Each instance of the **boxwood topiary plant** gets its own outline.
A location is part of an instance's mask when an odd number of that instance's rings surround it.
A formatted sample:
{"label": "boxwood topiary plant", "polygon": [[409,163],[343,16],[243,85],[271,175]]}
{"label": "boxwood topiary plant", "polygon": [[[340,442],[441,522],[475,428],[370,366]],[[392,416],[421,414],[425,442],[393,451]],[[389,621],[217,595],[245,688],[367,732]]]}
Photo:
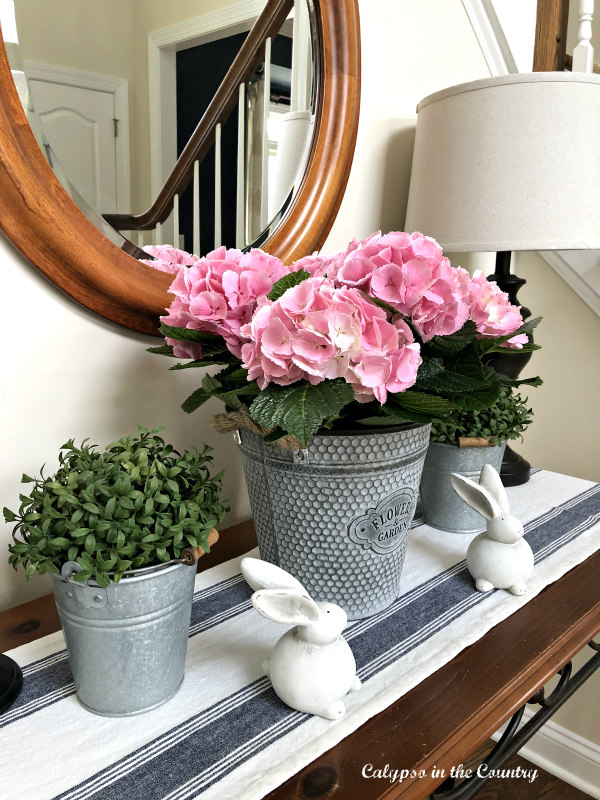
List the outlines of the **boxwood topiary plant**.
{"label": "boxwood topiary plant", "polygon": [[519,438],[522,433],[532,421],[532,410],[527,407],[527,398],[523,398],[520,394],[504,387],[498,399],[490,408],[483,410],[461,411],[456,410],[442,421],[435,421],[432,425],[430,437],[431,441],[458,444],[459,438],[479,438],[488,440],[492,445],[497,445],[503,441]]}
{"label": "boxwood topiary plant", "polygon": [[64,562],[73,561],[84,569],[73,576],[79,582],[93,579],[103,587],[109,586],[111,578],[117,583],[126,570],[163,563],[179,557],[184,548],[201,546],[208,553],[208,534],[230,509],[220,501],[222,473],[210,476],[211,448],[205,445],[200,452],[194,449],[181,454],[157,435],[163,428],[147,429],[138,425],[139,435],[120,439],[99,452],[84,440],[79,448],[70,440],[60,448],[58,469],[54,476],[33,478],[23,474],[22,482],[34,484],[29,495],[20,495],[21,504],[18,514],[4,507],[4,517],[7,522],[15,522],[9,562],[14,568],[25,567],[27,581],[35,573],[59,573]]}

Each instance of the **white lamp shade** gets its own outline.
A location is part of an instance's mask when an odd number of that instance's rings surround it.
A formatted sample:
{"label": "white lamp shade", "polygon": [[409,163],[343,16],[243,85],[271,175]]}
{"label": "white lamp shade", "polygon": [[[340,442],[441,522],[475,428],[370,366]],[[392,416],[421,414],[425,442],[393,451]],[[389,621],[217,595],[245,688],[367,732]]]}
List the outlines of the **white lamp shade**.
{"label": "white lamp shade", "polygon": [[579,73],[536,73],[502,76],[459,85],[427,97],[419,104],[416,136],[405,230],[418,230],[435,238],[448,252],[575,249],[600,248],[600,75]]}

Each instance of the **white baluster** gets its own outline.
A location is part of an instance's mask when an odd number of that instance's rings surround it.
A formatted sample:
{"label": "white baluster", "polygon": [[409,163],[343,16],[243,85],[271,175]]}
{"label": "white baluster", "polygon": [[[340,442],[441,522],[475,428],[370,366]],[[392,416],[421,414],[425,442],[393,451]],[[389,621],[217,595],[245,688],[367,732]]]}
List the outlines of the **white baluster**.
{"label": "white baluster", "polygon": [[200,201],[199,178],[199,162],[195,160],[194,165],[193,188],[193,253],[200,256]]}
{"label": "white baluster", "polygon": [[222,241],[221,208],[221,125],[219,122],[215,129],[215,183],[214,206],[214,245],[215,249],[221,246]]}
{"label": "white baluster", "polygon": [[179,216],[179,194],[175,193],[173,200],[173,246],[178,249],[180,245],[179,237],[180,233],[179,232],[180,223]]}
{"label": "white baluster", "polygon": [[310,21],[307,0],[295,0],[294,11],[292,49],[292,69],[291,88],[290,111],[302,111],[310,108],[311,96],[311,73],[312,65]]}
{"label": "white baluster", "polygon": [[271,47],[272,41],[270,37],[265,42],[264,94],[263,117],[262,133],[263,135],[262,150],[261,189],[261,219],[263,230],[268,225],[268,171],[269,151],[268,122],[270,107],[271,61]]}
{"label": "white baluster", "polygon": [[579,21],[577,37],[578,42],[573,51],[573,72],[586,72],[590,73],[593,71],[594,49],[591,43],[592,33],[592,22],[594,10],[594,0],[580,0],[579,7]]}
{"label": "white baluster", "polygon": [[154,244],[158,246],[162,244],[162,238],[161,223],[157,223],[155,228],[154,239]]}
{"label": "white baluster", "polygon": [[239,87],[238,126],[237,161],[237,179],[236,202],[236,248],[241,249],[246,245],[245,228],[246,223],[245,182],[245,154],[246,150],[245,129],[246,122],[245,117],[246,106],[245,105],[245,84],[241,83]]}

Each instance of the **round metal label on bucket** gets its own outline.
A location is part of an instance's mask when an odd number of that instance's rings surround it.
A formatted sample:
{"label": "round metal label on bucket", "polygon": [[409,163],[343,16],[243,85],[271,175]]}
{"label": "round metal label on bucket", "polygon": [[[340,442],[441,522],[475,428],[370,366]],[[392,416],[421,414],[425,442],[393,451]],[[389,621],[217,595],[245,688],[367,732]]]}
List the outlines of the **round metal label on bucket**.
{"label": "round metal label on bucket", "polygon": [[404,535],[408,530],[413,519],[416,503],[415,493],[409,489],[405,489],[384,499],[374,508],[369,509],[364,513],[353,520],[348,527],[348,532],[350,540],[381,555],[395,551],[403,542]]}

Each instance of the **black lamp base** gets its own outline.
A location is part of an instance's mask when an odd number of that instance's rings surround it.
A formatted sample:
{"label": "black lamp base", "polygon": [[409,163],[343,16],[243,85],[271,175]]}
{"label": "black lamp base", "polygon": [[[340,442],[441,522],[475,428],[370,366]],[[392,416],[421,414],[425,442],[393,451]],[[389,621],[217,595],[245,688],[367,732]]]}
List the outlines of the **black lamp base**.
{"label": "black lamp base", "polygon": [[[501,290],[507,293],[512,304],[519,305],[517,293],[526,281],[510,272],[511,251],[497,252],[495,273],[488,276],[488,279],[495,281]],[[524,484],[530,480],[530,464],[526,460],[507,445],[502,464],[500,475],[503,485],[508,487]],[[508,354],[493,354],[488,361],[497,371],[506,375],[510,378],[516,379],[531,358],[531,353],[514,353]],[[523,319],[528,318],[531,313],[528,308],[520,307]]]}
{"label": "black lamp base", "polygon": [[504,455],[501,468],[500,475],[503,485],[507,487],[520,485],[529,481],[530,477],[530,463],[512,449],[507,445]]}
{"label": "black lamp base", "polygon": [[21,668],[14,661],[4,654],[0,654],[0,714],[4,713],[12,704],[17,697],[21,689],[23,680]]}

